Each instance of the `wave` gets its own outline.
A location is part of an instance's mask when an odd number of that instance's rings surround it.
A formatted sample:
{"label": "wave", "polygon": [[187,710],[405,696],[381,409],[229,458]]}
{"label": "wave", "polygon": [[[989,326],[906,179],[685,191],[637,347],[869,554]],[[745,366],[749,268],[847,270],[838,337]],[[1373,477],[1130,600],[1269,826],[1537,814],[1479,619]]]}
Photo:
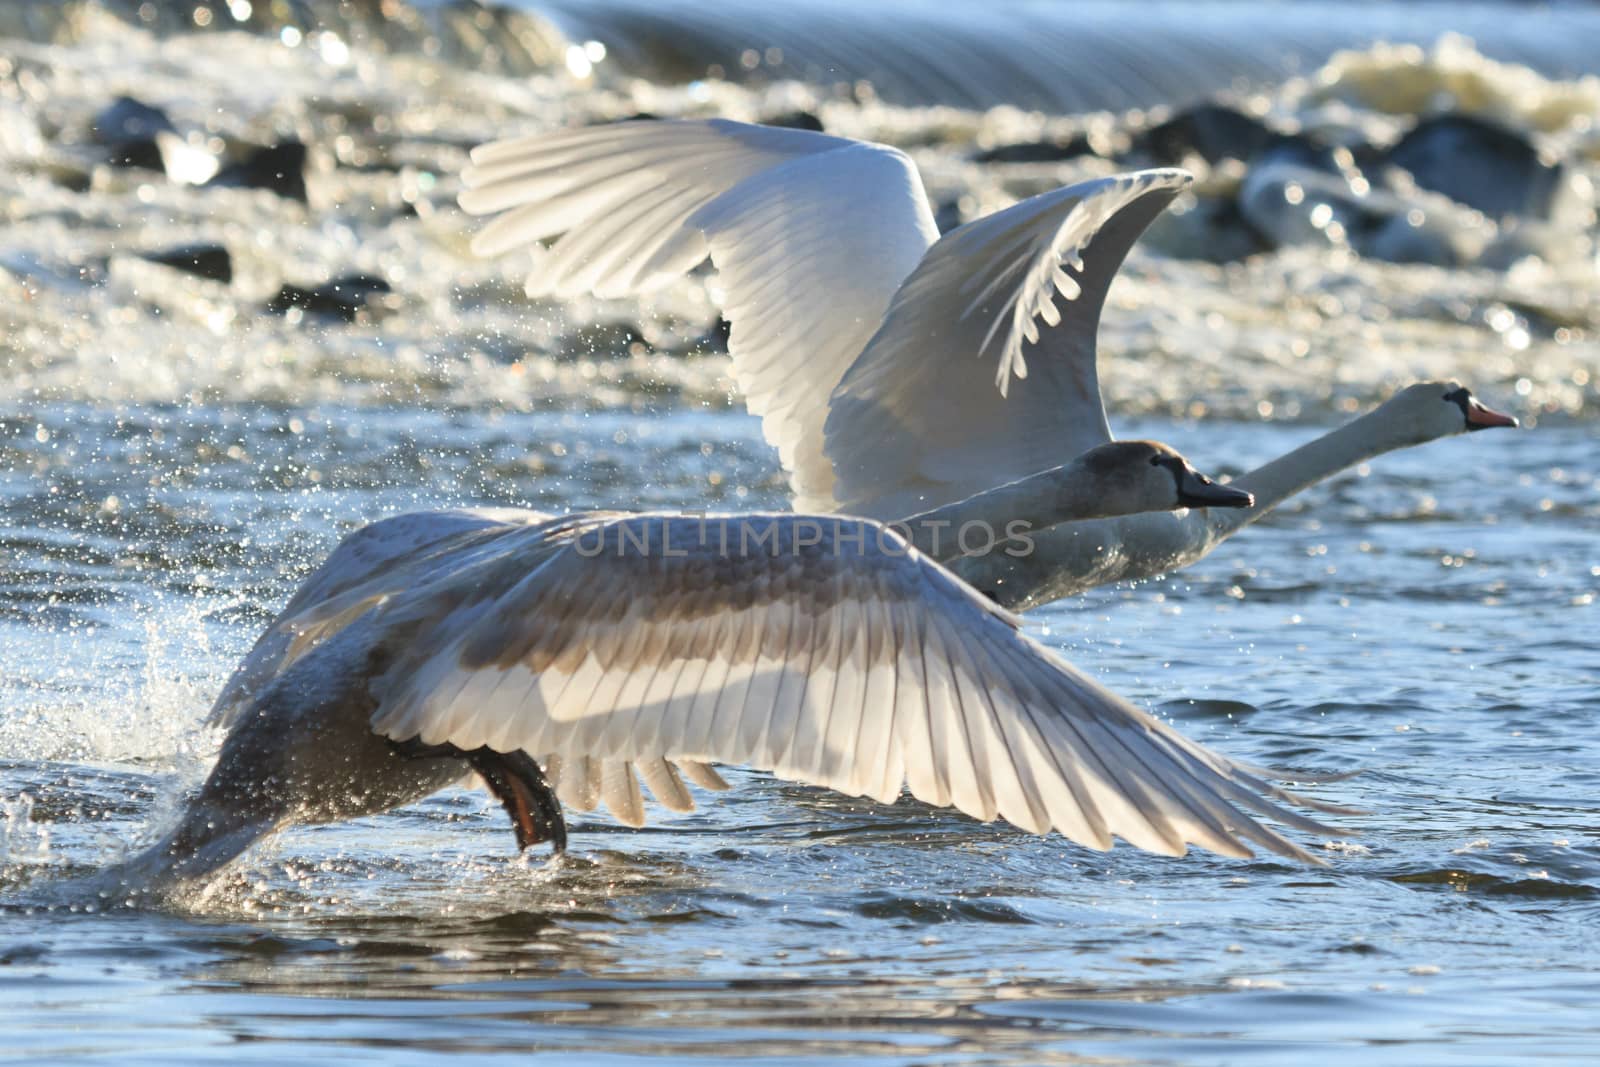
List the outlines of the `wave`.
{"label": "wave", "polygon": [[1600,71],[1600,55],[1585,43],[1600,34],[1600,10],[1567,8],[1540,11],[1538,18],[1510,17],[1504,5],[1226,2],[1220,3],[927,4],[906,2],[852,3],[822,0],[780,5],[753,3],[708,5],[650,0],[539,0],[528,4],[575,41],[597,40],[624,71],[658,80],[687,80],[712,73],[738,81],[799,80],[816,84],[867,84],[881,99],[895,104],[980,109],[1003,105],[1071,113],[1189,103],[1221,90],[1274,84],[1314,68],[1340,50],[1363,48],[1379,41],[1427,45],[1449,32],[1481,39],[1486,55],[1564,79]]}

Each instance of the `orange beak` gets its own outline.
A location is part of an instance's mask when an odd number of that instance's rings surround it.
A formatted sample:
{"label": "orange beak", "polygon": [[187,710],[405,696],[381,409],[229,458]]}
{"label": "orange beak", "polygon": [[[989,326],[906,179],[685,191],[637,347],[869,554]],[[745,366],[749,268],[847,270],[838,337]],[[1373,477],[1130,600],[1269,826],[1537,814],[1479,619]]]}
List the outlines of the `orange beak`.
{"label": "orange beak", "polygon": [[1495,427],[1516,427],[1520,424],[1515,417],[1496,411],[1482,404],[1475,398],[1469,398],[1466,405],[1465,417],[1468,431],[1475,431]]}

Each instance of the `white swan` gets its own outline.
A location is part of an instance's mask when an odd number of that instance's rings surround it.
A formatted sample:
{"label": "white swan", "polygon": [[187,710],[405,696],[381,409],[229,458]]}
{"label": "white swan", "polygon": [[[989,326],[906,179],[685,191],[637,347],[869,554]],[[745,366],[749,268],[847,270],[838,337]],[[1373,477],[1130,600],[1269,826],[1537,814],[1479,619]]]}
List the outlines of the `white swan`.
{"label": "white swan", "polygon": [[[1106,690],[1018,631],[1018,622],[878,522],[839,516],[581,514],[558,518],[517,510],[414,513],[376,523],[348,537],[303,586],[224,687],[213,714],[228,731],[215,767],[171,834],[116,872],[126,882],[193,878],[228,862],[261,836],[289,823],[351,819],[415,800],[478,770],[511,814],[519,845],[566,842],[560,802],[589,811],[601,800],[626,824],[644,820],[640,778],[666,807],[693,808],[683,779],[725,789],[711,762],[747,764],[778,775],[892,803],[906,784],[915,797],[1042,833],[1051,828],[1091,848],[1110,848],[1114,834],[1142,848],[1176,856],[1192,843],[1229,856],[1249,855],[1248,842],[1305,861],[1312,857],[1254,815],[1317,834],[1328,829],[1271,801],[1341,811],[1267,785],[1258,770],[1206,750]],[[1042,494],[1104,499],[1107,507],[1181,506],[1186,478],[1163,445],[1121,441],[1086,454],[1054,479],[1034,479]]]}
{"label": "white swan", "polygon": [[[471,214],[499,214],[472,243],[479,254],[496,255],[563,235],[532,269],[529,294],[623,296],[667,285],[709,256],[717,268],[735,379],[789,474],[797,508],[887,518],[939,506],[1054,465],[1111,439],[1097,380],[1095,338],[1103,302],[1114,275],[1139,234],[1192,179],[1179,170],[1151,170],[1078,184],[1031,198],[939,237],[915,166],[905,154],[885,146],[811,132],[712,120],[623,122],[491,144],[474,150],[459,203]],[[1481,406],[1454,382],[1430,387],[1452,405],[1393,403],[1358,423],[1365,437],[1293,454],[1241,480],[1259,497],[1257,507],[1216,526],[1204,515],[1096,527],[1043,541],[1024,573],[972,575],[1008,605],[1034,603],[1108,581],[1151,576],[1192,562],[1291,494],[1363,458],[1449,433],[1515,422]]]}

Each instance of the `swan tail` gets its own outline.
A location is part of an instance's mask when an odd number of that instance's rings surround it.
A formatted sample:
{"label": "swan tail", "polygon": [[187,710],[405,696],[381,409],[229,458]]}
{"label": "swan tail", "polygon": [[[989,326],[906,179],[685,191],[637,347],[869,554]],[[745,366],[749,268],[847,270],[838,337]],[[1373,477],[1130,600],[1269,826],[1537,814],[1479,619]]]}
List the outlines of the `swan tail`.
{"label": "swan tail", "polygon": [[102,875],[130,893],[155,892],[206,877],[230,863],[258,840],[277,828],[277,820],[267,815],[232,812],[213,804],[198,802],[191,805],[178,825],[154,844],[141,852],[105,870]]}

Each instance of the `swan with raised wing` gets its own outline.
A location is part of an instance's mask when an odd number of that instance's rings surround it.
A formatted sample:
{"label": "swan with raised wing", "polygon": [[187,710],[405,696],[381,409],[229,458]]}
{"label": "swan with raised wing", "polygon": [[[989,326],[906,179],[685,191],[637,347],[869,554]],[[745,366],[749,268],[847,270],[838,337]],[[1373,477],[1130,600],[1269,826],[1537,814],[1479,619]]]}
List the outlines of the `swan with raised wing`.
{"label": "swan with raised wing", "polygon": [[[566,843],[562,803],[588,811],[602,801],[623,823],[644,821],[642,781],[666,808],[693,808],[686,781],[725,789],[712,763],[738,764],[891,804],[905,787],[922,800],[1105,850],[1115,837],[1172,856],[1194,844],[1231,857],[1249,855],[1249,844],[1307,861],[1310,855],[1257,817],[1319,835],[1328,829],[1280,804],[1339,812],[1266,783],[1263,771],[1213,753],[1114,695],[1021,632],[1018,622],[882,523],[837,515],[691,515],[588,513],[559,517],[510,509],[406,514],[352,533],[298,591],[232,676],[215,703],[214,721],[227,730],[216,765],[169,835],[113,872],[123,884],[156,884],[200,876],[227,863],[260,837],[286,825],[350,819],[409,803],[477,771],[510,814],[518,845]],[[1153,442],[1115,442],[1005,491],[1017,509],[1047,516],[1059,502],[1075,513],[1190,505],[1249,506],[1249,494],[1204,480],[1173,451]]]}
{"label": "swan with raised wing", "polygon": [[[468,213],[497,215],[472,242],[479,254],[495,255],[557,239],[528,276],[530,296],[625,295],[660,289],[710,257],[730,331],[733,376],[789,475],[796,509],[888,518],[941,506],[1040,470],[1112,439],[1096,375],[1096,332],[1108,288],[1134,241],[1192,179],[1179,169],[1151,170],[1089,181],[1033,197],[940,236],[914,163],[896,148],[836,136],[717,120],[667,120],[567,129],[474,149],[459,202]],[[955,558],[951,565],[1005,604],[1021,607],[1115,580],[1148,577],[1191,563],[1297,491],[1379,453],[1467,430],[1516,424],[1478,403],[1457,383],[1419,384],[1324,440],[1241,477],[1258,502],[1221,520],[1203,513],[1134,517],[1053,531],[1019,569]]]}

